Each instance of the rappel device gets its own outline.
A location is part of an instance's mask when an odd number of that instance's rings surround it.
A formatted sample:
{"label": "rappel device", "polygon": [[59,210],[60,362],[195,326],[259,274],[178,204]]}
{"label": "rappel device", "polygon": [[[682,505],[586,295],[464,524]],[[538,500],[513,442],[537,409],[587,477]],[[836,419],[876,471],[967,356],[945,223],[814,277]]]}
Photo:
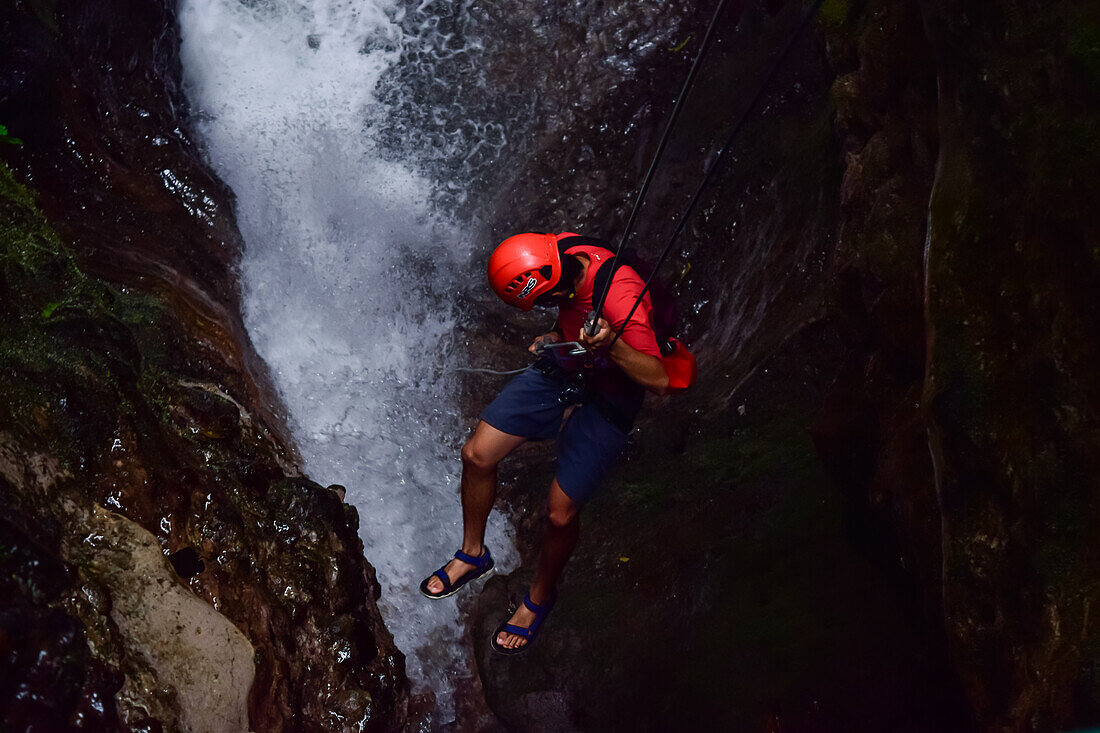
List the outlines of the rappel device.
{"label": "rappel device", "polygon": [[581,343],[574,341],[569,342],[541,343],[536,347],[536,353],[540,354],[548,350],[561,349],[570,349],[566,352],[571,356],[576,356],[586,354],[587,350]]}

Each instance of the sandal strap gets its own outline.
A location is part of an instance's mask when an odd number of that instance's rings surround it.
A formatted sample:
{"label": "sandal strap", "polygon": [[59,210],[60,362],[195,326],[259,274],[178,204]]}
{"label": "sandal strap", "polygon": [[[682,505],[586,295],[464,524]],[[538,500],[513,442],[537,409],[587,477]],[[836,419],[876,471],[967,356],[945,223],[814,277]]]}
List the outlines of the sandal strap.
{"label": "sandal strap", "polygon": [[528,592],[523,599],[523,604],[538,617],[540,618],[549,612],[554,604],[556,599],[553,595],[548,601],[544,602],[541,606],[534,603]]}
{"label": "sandal strap", "polygon": [[521,627],[510,624],[505,624],[504,629],[506,632],[518,635],[529,640],[537,627],[537,622],[530,627]]}
{"label": "sandal strap", "polygon": [[487,547],[484,547],[484,553],[479,557],[475,557],[464,552],[460,549],[455,553],[454,557],[462,561],[480,568],[484,567],[487,563],[491,561],[491,556]]}
{"label": "sandal strap", "polygon": [[443,583],[444,587],[441,593],[448,593],[452,588],[452,583],[445,571],[445,567],[443,567],[433,573],[432,575],[439,578]]}

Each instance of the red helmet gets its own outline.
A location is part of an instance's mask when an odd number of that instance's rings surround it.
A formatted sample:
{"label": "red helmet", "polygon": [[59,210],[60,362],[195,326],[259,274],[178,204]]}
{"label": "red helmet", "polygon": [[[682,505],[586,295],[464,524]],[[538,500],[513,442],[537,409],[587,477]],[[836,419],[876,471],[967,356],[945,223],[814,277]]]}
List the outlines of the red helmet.
{"label": "red helmet", "polygon": [[533,233],[521,233],[504,240],[490,256],[488,264],[488,276],[491,287],[504,302],[528,312],[538,297],[555,289],[561,277],[562,265],[558,244],[559,237],[572,236],[568,234],[560,235]]}

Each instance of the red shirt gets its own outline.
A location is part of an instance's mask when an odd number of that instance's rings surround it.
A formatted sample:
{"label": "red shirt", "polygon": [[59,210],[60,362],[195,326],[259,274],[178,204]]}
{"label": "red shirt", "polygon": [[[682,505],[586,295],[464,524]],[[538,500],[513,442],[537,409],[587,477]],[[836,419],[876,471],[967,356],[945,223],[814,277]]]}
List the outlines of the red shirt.
{"label": "red shirt", "polygon": [[[587,399],[593,399],[597,409],[616,416],[617,424],[631,424],[644,401],[645,389],[630,378],[610,360],[603,348],[591,360],[584,357],[571,357],[556,349],[552,357],[566,371],[586,371]],[[593,298],[599,299],[600,293],[593,293],[597,273],[600,267],[615,255],[609,249],[588,243],[569,246],[564,254],[588,256],[589,262],[583,281],[577,288],[573,299],[559,308],[557,329],[567,342],[577,340],[587,315],[593,308]],[[616,332],[621,327],[644,287],[644,281],[631,267],[623,265],[614,273],[601,314]],[[651,323],[652,304],[648,292],[634,311],[620,338],[637,351],[660,358],[660,352]],[[560,241],[575,234],[565,233],[556,235]]]}
{"label": "red shirt", "polygon": [[[601,265],[615,255],[610,250],[600,247],[585,245],[576,245],[565,250],[565,254],[572,255],[581,254],[589,256],[589,264],[582,284],[578,287],[574,298],[559,308],[558,329],[566,341],[576,341],[586,319],[600,293],[593,293],[595,276]],[[600,316],[609,322],[614,332],[619,330],[644,287],[644,281],[632,268],[624,265],[615,272]],[[651,323],[652,305],[648,291],[630,319],[620,338],[637,351],[659,358],[661,354]]]}

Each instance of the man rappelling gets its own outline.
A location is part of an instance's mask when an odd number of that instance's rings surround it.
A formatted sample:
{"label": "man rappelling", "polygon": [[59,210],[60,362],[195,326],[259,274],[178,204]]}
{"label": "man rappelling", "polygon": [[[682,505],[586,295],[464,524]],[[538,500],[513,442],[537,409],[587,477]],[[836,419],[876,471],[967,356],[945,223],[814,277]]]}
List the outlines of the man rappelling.
{"label": "man rappelling", "polygon": [[420,592],[432,599],[447,598],[494,567],[484,540],[487,519],[495,498],[498,463],[525,441],[557,438],[557,464],[548,499],[548,520],[543,532],[535,577],[522,603],[490,639],[493,649],[506,655],[521,652],[530,645],[556,599],[556,584],[578,540],[580,508],[591,498],[625,446],[646,391],[664,395],[671,383],[652,319],[653,305],[645,282],[634,268],[616,259],[605,242],[569,233],[551,234],[524,233],[506,239],[489,258],[488,275],[493,290],[508,304],[527,312],[535,305],[559,309],[554,329],[534,339],[528,349],[538,357],[536,363],[515,377],[484,411],[471,439],[463,446],[461,490],[463,522],[462,547],[448,563],[423,581]]}
{"label": "man rappelling", "polygon": [[472,437],[462,449],[463,543],[453,559],[422,582],[420,591],[431,598],[446,598],[493,568],[493,561],[483,542],[487,518],[495,497],[497,464],[524,441],[557,437],[557,469],[550,488],[547,523],[542,540],[535,578],[522,604],[497,630],[490,643],[500,653],[515,654],[528,648],[556,599],[556,583],[576,543],[579,529],[578,515],[623,448],[647,389],[658,394],[688,388],[695,380],[695,359],[671,334],[669,322],[657,317],[649,294],[654,275],[666,259],[724,157],[792,49],[824,2],[815,0],[763,78],[757,90],[706,167],[704,175],[645,281],[622,255],[682,105],[710,45],[726,0],[720,0],[652,159],[614,254],[604,242],[571,234],[518,234],[504,241],[489,258],[489,279],[494,291],[507,303],[527,312],[535,305],[559,308],[556,328],[534,340],[529,349],[540,356],[537,362],[514,379],[484,411]]}

